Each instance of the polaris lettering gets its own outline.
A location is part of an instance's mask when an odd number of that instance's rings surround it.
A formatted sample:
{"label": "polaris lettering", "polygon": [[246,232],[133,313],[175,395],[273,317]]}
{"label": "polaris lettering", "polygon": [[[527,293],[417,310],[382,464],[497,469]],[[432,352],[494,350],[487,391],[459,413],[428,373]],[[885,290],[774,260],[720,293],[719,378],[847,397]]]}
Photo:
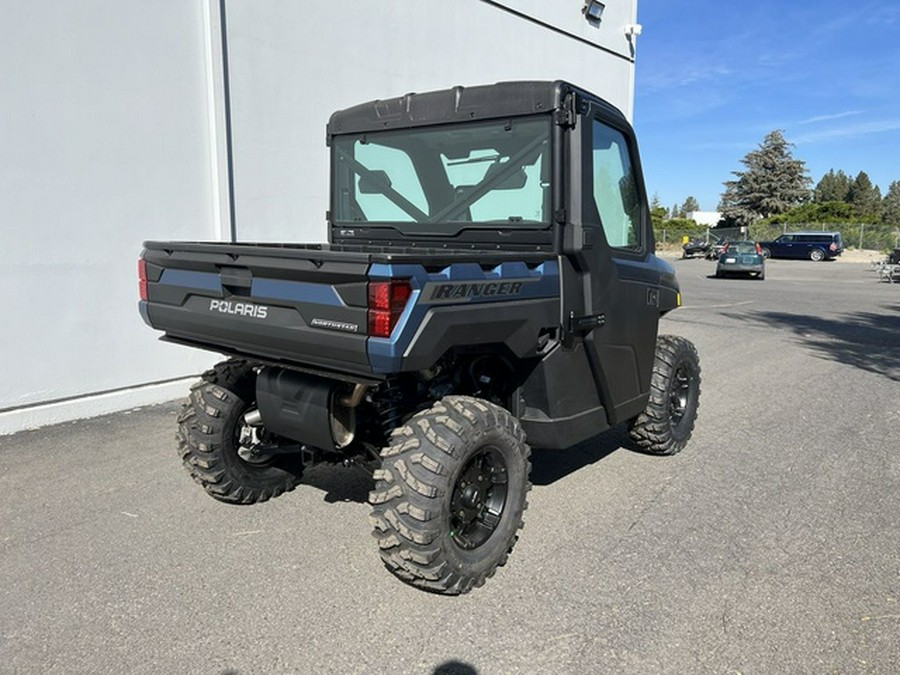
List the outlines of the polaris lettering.
{"label": "polaris lettering", "polygon": [[209,310],[227,314],[243,316],[259,319],[266,319],[268,312],[268,307],[266,306],[247,303],[235,302],[214,299],[210,301]]}

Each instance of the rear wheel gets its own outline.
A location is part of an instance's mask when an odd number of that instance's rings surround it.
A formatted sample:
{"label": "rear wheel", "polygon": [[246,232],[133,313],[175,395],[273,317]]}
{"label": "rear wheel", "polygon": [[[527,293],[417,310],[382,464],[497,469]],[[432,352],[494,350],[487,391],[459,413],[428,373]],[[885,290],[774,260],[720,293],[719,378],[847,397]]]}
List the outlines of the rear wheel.
{"label": "rear wheel", "polygon": [[518,420],[504,409],[483,400],[461,396],[447,396],[394,431],[388,446],[382,452],[382,467],[375,473],[376,485],[369,498],[373,508],[371,518],[384,563],[393,574],[416,587],[444,594],[462,594],[482,585],[506,561],[518,535],[529,489],[530,451]]}
{"label": "rear wheel", "polygon": [[816,262],[821,261],[825,258],[825,252],[821,249],[815,248],[810,251],[809,256],[811,260]]}
{"label": "rear wheel", "polygon": [[761,253],[763,257],[767,259],[771,257],[771,253],[770,249],[764,247],[762,248],[761,249]]}
{"label": "rear wheel", "polygon": [[640,449],[651,454],[664,455],[676,454],[684,448],[692,433],[699,405],[700,385],[700,365],[697,350],[691,342],[681,337],[663,335],[658,338],[651,382],[650,398],[644,411],[630,423],[630,436]]}
{"label": "rear wheel", "polygon": [[177,437],[179,453],[188,472],[213,498],[227,503],[246,504],[261,502],[293,489],[299,481],[302,468],[299,455],[267,455],[256,452],[258,427],[251,427],[245,420],[245,415],[252,410],[255,398],[255,372],[241,360],[231,360],[220,364],[203,374],[201,381],[192,386],[190,396],[179,417]]}

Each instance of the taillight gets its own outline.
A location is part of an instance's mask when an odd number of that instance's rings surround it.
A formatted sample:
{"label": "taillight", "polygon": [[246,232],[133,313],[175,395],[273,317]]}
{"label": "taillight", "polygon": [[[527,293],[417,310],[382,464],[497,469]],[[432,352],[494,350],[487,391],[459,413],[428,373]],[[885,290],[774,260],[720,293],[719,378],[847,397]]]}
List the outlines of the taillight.
{"label": "taillight", "polygon": [[722,253],[726,253],[728,251],[730,244],[730,242],[726,242],[723,247],[722,249]]}
{"label": "taillight", "polygon": [[368,290],[368,314],[369,334],[374,337],[386,338],[390,336],[409,300],[412,290],[408,280],[392,280],[386,281],[370,282]]}
{"label": "taillight", "polygon": [[755,244],[756,248],[757,254],[761,256],[762,254],[762,249],[758,242]]}
{"label": "taillight", "polygon": [[148,282],[146,262],[142,257],[138,262],[139,288],[140,298],[143,302],[148,300]]}
{"label": "taillight", "polygon": [[837,250],[837,246],[836,243],[832,242],[829,247],[829,249],[833,252]]}

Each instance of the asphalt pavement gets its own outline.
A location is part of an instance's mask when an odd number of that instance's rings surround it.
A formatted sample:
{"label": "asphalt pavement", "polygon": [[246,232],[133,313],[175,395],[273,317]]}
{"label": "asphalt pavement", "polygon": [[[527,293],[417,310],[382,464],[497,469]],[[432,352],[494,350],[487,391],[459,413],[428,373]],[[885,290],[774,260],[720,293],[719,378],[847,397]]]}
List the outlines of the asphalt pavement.
{"label": "asphalt pavement", "polygon": [[184,472],[174,450],[175,403],[0,437],[0,673],[481,673],[897,673],[900,660],[900,285],[882,284],[864,264],[770,261],[765,281],[713,278],[714,263],[698,259],[675,262],[687,304],[662,321],[662,332],[685,335],[699,348],[703,372],[700,414],[693,439],[680,455],[664,459],[629,451],[622,427],[563,452],[536,452],[525,528],[508,563],[482,588],[459,598],[431,595],[406,586],[382,568],[367,520],[369,478],[359,468],[315,467],[293,493],[254,507],[234,507],[212,501]]}

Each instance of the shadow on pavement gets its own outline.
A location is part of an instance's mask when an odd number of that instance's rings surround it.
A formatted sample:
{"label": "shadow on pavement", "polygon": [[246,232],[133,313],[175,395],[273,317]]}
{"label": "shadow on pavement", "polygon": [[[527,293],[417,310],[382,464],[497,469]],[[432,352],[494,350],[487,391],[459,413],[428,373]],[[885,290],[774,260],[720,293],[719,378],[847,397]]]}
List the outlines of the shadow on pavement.
{"label": "shadow on pavement", "polygon": [[478,671],[474,667],[467,663],[455,660],[451,660],[443,663],[438,666],[432,671],[432,675],[478,675]]}
{"label": "shadow on pavement", "polygon": [[367,503],[369,492],[373,486],[372,471],[376,466],[366,464],[347,467],[333,464],[320,464],[305,470],[300,483],[321,490],[325,493],[323,499],[328,503],[348,502],[361,503]]}
{"label": "shadow on pavement", "polygon": [[777,312],[750,312],[743,314],[726,314],[730,318],[741,321],[751,321],[761,325],[792,330],[797,342],[812,350],[821,358],[847,364],[866,371],[882,375],[892,380],[900,381],[900,305],[885,305],[886,313],[861,312],[856,314],[848,314],[839,319],[808,315],[799,315]]}
{"label": "shadow on pavement", "polygon": [[561,450],[548,450],[534,449],[532,453],[532,464],[531,481],[533,485],[547,486],[587,466],[596,463],[620,448],[635,449],[629,438],[626,425],[622,424],[569,449]]}
{"label": "shadow on pavement", "polygon": [[[623,448],[640,452],[630,441],[626,425],[622,424],[568,449],[562,450],[544,450],[536,448],[532,450],[532,464],[531,481],[533,485],[547,486],[583,468],[601,460],[616,450]],[[346,502],[367,503],[369,492],[373,486],[372,471],[378,466],[374,463],[345,467],[340,465],[324,464],[317,465],[304,472],[301,483],[325,492],[323,499],[329,503]]]}

